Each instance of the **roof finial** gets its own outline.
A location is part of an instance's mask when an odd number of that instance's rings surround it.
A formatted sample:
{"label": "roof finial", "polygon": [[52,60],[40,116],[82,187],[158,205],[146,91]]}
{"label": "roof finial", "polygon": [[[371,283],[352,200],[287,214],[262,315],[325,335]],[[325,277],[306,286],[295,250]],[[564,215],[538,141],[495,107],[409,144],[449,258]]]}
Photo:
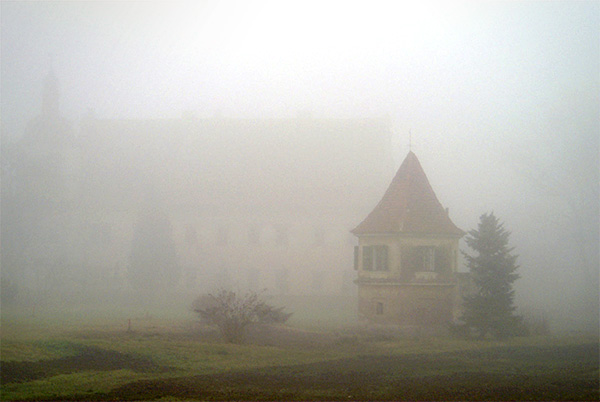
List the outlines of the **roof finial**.
{"label": "roof finial", "polygon": [[411,129],[409,129],[409,152],[412,151],[412,136]]}

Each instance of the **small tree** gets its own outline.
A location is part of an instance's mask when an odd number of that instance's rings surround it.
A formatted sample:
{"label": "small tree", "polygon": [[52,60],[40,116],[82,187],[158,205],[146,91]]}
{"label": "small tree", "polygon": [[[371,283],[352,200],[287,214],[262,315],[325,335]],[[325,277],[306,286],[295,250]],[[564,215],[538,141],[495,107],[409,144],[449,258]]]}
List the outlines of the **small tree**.
{"label": "small tree", "polygon": [[197,298],[193,304],[193,310],[200,315],[202,319],[217,326],[226,341],[232,343],[242,343],[244,339],[247,327],[253,323],[262,323],[267,324],[284,323],[293,314],[284,312],[282,308],[277,308],[268,304],[255,292],[251,292],[241,295],[233,291],[221,289],[215,295],[211,294]]}
{"label": "small tree", "polygon": [[511,254],[513,248],[508,248],[508,240],[510,232],[506,231],[493,213],[481,215],[477,230],[470,230],[465,240],[468,246],[475,252],[474,256],[464,253],[473,281],[476,287],[475,293],[464,298],[464,310],[463,319],[468,327],[476,329],[481,339],[490,333],[498,337],[504,337],[517,334],[521,319],[513,314],[516,308],[513,304],[514,294],[512,283],[520,277],[516,272],[518,265],[516,264],[517,256]]}

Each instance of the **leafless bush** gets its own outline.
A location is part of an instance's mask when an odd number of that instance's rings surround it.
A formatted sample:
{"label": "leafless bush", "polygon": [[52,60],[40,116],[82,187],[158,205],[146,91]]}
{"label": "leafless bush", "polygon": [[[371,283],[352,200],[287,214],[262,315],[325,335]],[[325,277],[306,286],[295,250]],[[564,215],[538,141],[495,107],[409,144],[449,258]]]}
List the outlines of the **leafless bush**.
{"label": "leafless bush", "polygon": [[248,292],[244,294],[229,290],[221,289],[215,294],[210,294],[198,297],[193,304],[193,310],[200,315],[201,319],[210,324],[216,325],[219,329],[224,339],[230,343],[243,343],[246,334],[246,330],[249,325],[255,323],[272,324],[285,323],[292,313],[285,313],[283,307],[279,308],[267,304],[259,294],[255,292]]}

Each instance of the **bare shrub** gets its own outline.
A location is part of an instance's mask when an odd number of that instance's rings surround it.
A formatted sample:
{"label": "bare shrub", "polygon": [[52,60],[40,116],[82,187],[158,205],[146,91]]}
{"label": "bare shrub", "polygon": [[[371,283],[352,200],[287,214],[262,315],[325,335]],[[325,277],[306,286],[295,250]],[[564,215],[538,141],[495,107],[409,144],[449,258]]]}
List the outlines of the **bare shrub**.
{"label": "bare shrub", "polygon": [[292,314],[284,312],[284,307],[278,308],[267,304],[259,294],[255,292],[248,292],[244,294],[229,290],[221,289],[215,294],[204,295],[197,298],[194,302],[192,307],[195,312],[199,314],[201,319],[206,322],[217,326],[221,334],[226,341],[230,343],[243,343],[246,333],[247,327],[251,324],[255,323],[270,324],[278,324],[286,322]]}

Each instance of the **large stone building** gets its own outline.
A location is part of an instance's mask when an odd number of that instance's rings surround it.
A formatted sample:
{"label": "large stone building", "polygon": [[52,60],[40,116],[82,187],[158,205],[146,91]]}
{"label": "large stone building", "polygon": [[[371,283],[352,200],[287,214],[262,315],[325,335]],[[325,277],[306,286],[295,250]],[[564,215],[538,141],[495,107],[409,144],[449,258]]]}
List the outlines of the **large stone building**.
{"label": "large stone building", "polygon": [[438,200],[415,154],[411,150],[406,157],[381,200],[372,211],[352,232],[359,240],[359,245],[354,248],[355,267],[358,271],[358,309],[360,318],[375,323],[428,326],[445,324],[457,318],[459,303],[457,264],[458,243],[464,232],[455,226]]}
{"label": "large stone building", "polygon": [[384,181],[393,170],[390,123],[386,118],[324,119],[307,116],[282,119],[239,119],[220,117],[134,120],[128,119],[102,119],[91,114],[78,122],[68,122],[60,116],[57,79],[51,74],[44,84],[42,109],[18,143],[2,145],[2,273],[5,284],[9,281],[38,294],[59,290],[74,290],[87,297],[100,288],[124,291],[138,287],[169,288],[199,292],[222,286],[263,289],[285,294],[344,293],[353,292],[352,249],[356,241],[347,231],[369,209],[386,185]]}

